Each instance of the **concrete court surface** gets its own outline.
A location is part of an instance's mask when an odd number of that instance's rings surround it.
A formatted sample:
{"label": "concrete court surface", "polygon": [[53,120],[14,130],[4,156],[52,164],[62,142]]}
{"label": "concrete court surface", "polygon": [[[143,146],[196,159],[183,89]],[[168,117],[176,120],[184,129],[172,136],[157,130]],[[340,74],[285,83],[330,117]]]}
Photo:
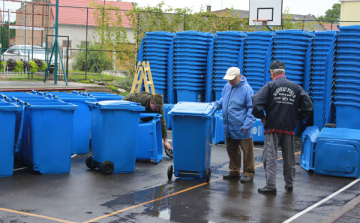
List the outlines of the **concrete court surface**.
{"label": "concrete court surface", "polygon": [[[174,177],[170,182],[167,178],[167,169],[169,165],[173,164],[173,160],[167,157],[161,162],[157,164],[146,162],[137,162],[135,173],[125,174],[102,175],[98,170],[89,170],[85,165],[86,154],[73,157],[70,174],[54,175],[42,175],[33,171],[29,168],[19,168],[14,172],[14,176],[0,178],[0,223],[93,222],[103,223],[130,222],[248,222],[319,222],[360,194],[360,185],[356,179],[316,175],[303,169],[300,165],[296,165],[296,178],[293,192],[286,192],[284,188],[281,153],[278,154],[277,185],[278,192],[276,196],[258,194],[257,189],[265,185],[264,170],[262,164],[262,144],[255,144],[256,175],[252,184],[242,184],[238,181],[224,181],[221,176],[228,172],[228,158],[224,144],[212,146],[211,168],[212,176],[209,185],[203,179],[178,178]],[[297,140],[297,150],[296,159],[298,164],[300,159],[300,142]],[[353,182],[346,190],[338,191]],[[168,137],[171,141],[171,130]]]}

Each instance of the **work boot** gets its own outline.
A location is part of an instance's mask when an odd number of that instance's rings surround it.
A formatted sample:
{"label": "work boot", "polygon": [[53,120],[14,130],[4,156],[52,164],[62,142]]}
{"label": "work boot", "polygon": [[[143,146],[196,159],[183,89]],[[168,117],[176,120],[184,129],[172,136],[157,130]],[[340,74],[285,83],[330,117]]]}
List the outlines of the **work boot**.
{"label": "work boot", "polygon": [[291,187],[285,186],[285,190],[289,192],[292,192],[293,191],[293,187]]}
{"label": "work boot", "polygon": [[240,180],[241,178],[241,176],[240,176],[229,174],[225,175],[223,175],[223,179],[226,180]]}
{"label": "work boot", "polygon": [[244,176],[241,180],[240,182],[243,183],[249,183],[253,182],[253,178],[246,176]]}
{"label": "work boot", "polygon": [[260,188],[258,189],[258,193],[265,194],[275,195],[277,194],[277,190],[276,189],[264,187],[265,188]]}

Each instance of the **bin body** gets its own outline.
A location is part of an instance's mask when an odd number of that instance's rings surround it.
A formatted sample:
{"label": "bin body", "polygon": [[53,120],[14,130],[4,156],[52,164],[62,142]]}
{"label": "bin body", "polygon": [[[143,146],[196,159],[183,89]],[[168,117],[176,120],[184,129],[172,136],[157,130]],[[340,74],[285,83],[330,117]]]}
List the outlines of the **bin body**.
{"label": "bin body", "polygon": [[96,103],[88,103],[91,111],[91,126],[92,148],[92,160],[100,164],[106,161],[111,161],[114,165],[114,169],[113,173],[130,173],[135,171],[136,152],[138,131],[140,112],[146,110],[138,103],[123,101],[103,101]]}
{"label": "bin body", "polygon": [[13,176],[14,160],[14,151],[15,131],[16,113],[22,109],[20,107],[0,100],[0,138],[1,142],[0,157],[0,177],[9,176]]}
{"label": "bin body", "polygon": [[87,102],[96,102],[97,100],[92,97],[86,97],[69,93],[63,92],[46,92],[51,96],[55,96],[59,99],[67,103],[70,103],[78,106],[78,109],[74,113],[73,135],[72,138],[72,145],[71,154],[88,154],[89,150],[90,139],[91,123],[91,113],[86,103]]}
{"label": "bin body", "polygon": [[360,178],[360,130],[356,129],[336,128],[323,128],[319,134],[316,141],[314,163],[314,172],[321,174],[335,176],[347,177]]}
{"label": "bin body", "polygon": [[174,165],[174,173],[176,177],[195,177],[204,178],[205,172],[207,168],[210,168],[211,154],[211,143],[212,139],[211,135],[212,125],[212,116],[216,108],[212,103],[181,102],[180,102],[170,111],[172,122],[172,129]]}
{"label": "bin body", "polygon": [[136,160],[150,160],[155,163],[159,163],[163,159],[162,138],[161,123],[160,119],[161,115],[152,113],[141,113],[140,118],[153,117],[152,121],[144,122],[140,122],[138,129],[138,138],[136,154]]}
{"label": "bin body", "polygon": [[38,171],[42,174],[61,174],[70,172],[71,158],[71,150],[72,136],[74,112],[77,106],[59,101],[54,101],[52,102],[32,102],[31,105],[25,105],[24,133],[23,136],[24,148],[23,152],[24,156],[28,158],[29,162],[33,165],[33,170]]}

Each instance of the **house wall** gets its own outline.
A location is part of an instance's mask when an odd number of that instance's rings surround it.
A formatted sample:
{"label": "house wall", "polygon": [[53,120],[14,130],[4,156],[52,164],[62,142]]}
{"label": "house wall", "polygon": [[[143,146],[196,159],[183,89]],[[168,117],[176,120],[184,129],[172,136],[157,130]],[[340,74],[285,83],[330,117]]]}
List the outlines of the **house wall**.
{"label": "house wall", "polygon": [[340,0],[341,4],[340,21],[359,21],[359,22],[341,22],[340,25],[341,26],[355,25],[359,25],[360,23],[360,17],[359,11],[360,7],[360,1],[350,0],[352,1],[346,0]]}
{"label": "house wall", "polygon": [[[15,39],[12,43],[12,45],[30,45],[45,46],[46,39],[46,35],[51,35],[53,29],[48,27],[53,27],[53,21],[52,16],[49,16],[51,11],[49,6],[38,5],[30,4],[22,5],[22,7],[17,11],[16,16],[16,22],[15,26],[20,26],[33,27],[31,26],[39,27],[43,27],[44,29],[43,31],[16,29]],[[48,44],[51,44],[52,40],[52,37],[48,37]],[[38,15],[31,15],[36,14]]]}
{"label": "house wall", "polygon": [[[78,49],[81,45],[81,41],[85,42],[86,40],[86,26],[75,25],[71,25],[59,24],[59,30],[58,28],[59,35],[65,36],[69,36],[69,41],[71,41],[71,44],[70,49]],[[88,41],[94,43],[101,43],[101,41],[99,35],[97,34],[96,27],[92,26],[88,26]],[[126,28],[129,43],[134,46],[135,49],[135,43],[133,30],[130,28]],[[69,53],[69,68],[71,68],[75,57],[76,57],[78,51],[76,50],[70,50]],[[65,45],[64,44],[64,40],[68,39],[64,37],[59,37],[59,44],[62,52],[63,48],[67,46]],[[121,68],[119,64],[119,62],[117,62],[115,68],[116,66],[116,70]]]}

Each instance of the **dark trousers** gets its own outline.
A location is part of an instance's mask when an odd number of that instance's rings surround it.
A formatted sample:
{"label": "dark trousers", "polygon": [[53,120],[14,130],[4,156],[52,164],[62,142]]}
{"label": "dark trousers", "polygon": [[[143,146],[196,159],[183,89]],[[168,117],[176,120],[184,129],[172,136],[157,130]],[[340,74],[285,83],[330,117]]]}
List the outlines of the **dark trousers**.
{"label": "dark trousers", "polygon": [[239,176],[241,175],[240,171],[241,167],[241,154],[240,147],[241,147],[243,154],[244,176],[247,176],[253,178],[255,174],[255,168],[254,149],[253,140],[252,138],[239,140],[228,138],[226,138],[226,147],[229,158],[230,159],[229,164],[229,174]]}

